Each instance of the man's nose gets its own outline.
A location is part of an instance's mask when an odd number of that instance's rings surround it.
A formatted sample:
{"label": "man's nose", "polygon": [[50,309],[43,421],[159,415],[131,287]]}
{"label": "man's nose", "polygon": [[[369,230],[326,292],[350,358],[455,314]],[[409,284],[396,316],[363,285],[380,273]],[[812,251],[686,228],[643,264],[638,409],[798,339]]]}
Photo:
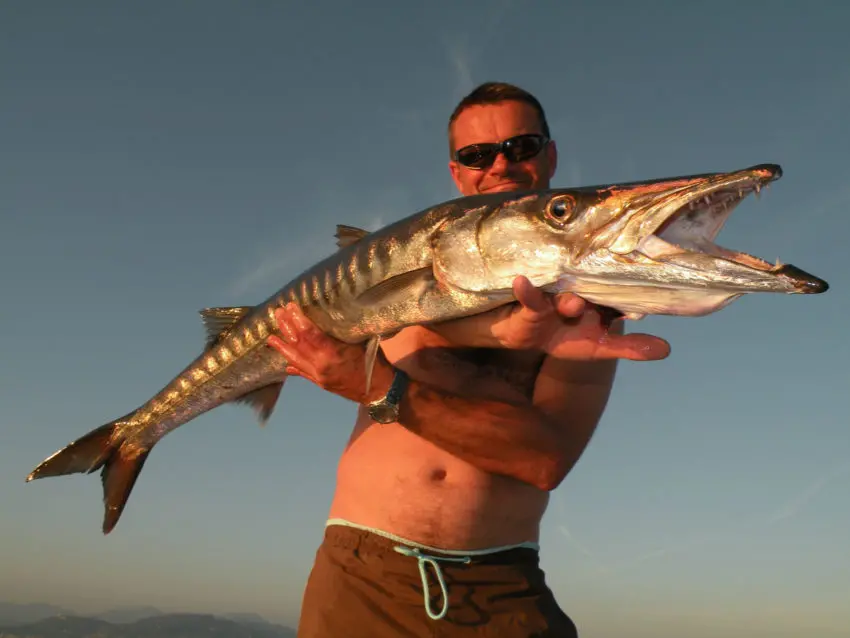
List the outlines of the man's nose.
{"label": "man's nose", "polygon": [[504,174],[508,169],[509,163],[505,156],[503,152],[499,152],[496,157],[490,170],[491,173]]}

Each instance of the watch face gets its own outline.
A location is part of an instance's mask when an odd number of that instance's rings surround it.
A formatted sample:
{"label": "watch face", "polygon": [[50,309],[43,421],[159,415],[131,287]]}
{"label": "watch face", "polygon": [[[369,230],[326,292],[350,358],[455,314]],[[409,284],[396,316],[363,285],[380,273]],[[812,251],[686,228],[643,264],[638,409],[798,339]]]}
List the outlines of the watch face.
{"label": "watch face", "polygon": [[394,422],[397,418],[397,407],[387,404],[381,404],[372,407],[370,410],[370,417],[379,423],[385,424]]}

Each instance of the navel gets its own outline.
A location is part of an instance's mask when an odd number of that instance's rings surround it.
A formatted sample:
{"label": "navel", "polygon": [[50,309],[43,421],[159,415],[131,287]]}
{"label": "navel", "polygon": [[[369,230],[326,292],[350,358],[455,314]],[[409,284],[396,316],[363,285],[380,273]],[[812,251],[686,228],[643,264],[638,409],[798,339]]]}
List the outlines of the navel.
{"label": "navel", "polygon": [[447,473],[444,468],[436,468],[431,471],[430,476],[431,480],[436,482],[445,480]]}

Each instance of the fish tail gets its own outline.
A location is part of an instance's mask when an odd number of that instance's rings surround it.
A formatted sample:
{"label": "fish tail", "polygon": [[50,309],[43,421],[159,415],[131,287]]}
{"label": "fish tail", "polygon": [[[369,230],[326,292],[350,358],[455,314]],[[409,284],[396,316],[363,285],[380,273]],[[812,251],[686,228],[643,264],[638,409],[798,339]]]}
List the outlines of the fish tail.
{"label": "fish tail", "polygon": [[122,434],[119,426],[129,417],[124,417],[94,430],[50,456],[37,466],[27,478],[27,482],[40,478],[58,476],[76,473],[92,473],[101,468],[104,506],[103,533],[108,534],[116,525],[122,513],[134,485],[150,452],[150,448],[128,440]]}

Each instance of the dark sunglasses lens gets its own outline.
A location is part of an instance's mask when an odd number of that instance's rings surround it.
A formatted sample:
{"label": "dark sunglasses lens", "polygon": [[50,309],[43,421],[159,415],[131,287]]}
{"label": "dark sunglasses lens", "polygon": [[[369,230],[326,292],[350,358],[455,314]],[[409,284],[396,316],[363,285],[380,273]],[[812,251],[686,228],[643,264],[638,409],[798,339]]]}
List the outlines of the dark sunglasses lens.
{"label": "dark sunglasses lens", "polygon": [[489,144],[480,144],[466,147],[458,151],[457,156],[458,162],[465,166],[473,168],[482,168],[492,164],[498,151],[498,146]]}
{"label": "dark sunglasses lens", "polygon": [[543,139],[538,136],[519,136],[509,140],[506,142],[504,151],[507,159],[512,162],[521,162],[529,159],[537,155],[543,147]]}

